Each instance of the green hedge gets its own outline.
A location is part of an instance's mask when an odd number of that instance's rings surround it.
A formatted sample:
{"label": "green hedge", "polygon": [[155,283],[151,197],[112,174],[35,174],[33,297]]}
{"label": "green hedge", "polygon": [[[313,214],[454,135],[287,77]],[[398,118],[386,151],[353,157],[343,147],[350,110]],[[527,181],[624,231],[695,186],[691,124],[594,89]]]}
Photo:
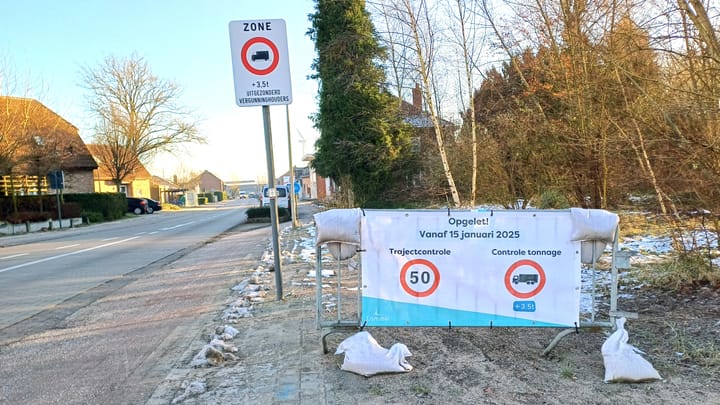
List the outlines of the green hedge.
{"label": "green hedge", "polygon": [[16,196],[14,200],[11,196],[6,197],[4,196],[0,197],[0,219],[6,219],[13,215],[17,216],[21,212],[29,213],[31,212],[48,213],[53,210],[56,210],[56,195],[43,195],[41,196]]}
{"label": "green hedge", "polygon": [[[252,207],[254,208],[249,208],[246,212],[248,219],[266,218],[270,218],[270,207]],[[290,216],[290,211],[286,208],[278,207],[278,216],[282,218]]]}
{"label": "green hedge", "polygon": [[224,192],[215,191],[217,192],[208,192],[198,193],[198,198],[205,198],[206,200],[205,204],[206,203],[216,202],[220,202],[227,199],[227,194]]}
{"label": "green hedge", "polygon": [[81,206],[84,219],[90,215],[94,218],[97,218],[97,214],[101,214],[104,221],[110,221],[119,219],[125,216],[127,209],[127,202],[125,194],[121,193],[76,193],[74,194],[65,194],[64,198],[66,202],[73,202],[77,203]]}
{"label": "green hedge", "polygon": [[[89,213],[93,213],[92,218],[97,222],[98,217],[105,221],[115,220],[123,217],[127,210],[127,202],[124,194],[120,193],[70,193],[61,195],[61,214],[63,218],[76,218],[81,216],[84,220]],[[53,194],[38,196],[16,196],[14,204],[12,197],[0,197],[0,219],[13,223],[36,222],[35,220],[57,219],[57,196]],[[17,204],[17,211],[14,209]]]}

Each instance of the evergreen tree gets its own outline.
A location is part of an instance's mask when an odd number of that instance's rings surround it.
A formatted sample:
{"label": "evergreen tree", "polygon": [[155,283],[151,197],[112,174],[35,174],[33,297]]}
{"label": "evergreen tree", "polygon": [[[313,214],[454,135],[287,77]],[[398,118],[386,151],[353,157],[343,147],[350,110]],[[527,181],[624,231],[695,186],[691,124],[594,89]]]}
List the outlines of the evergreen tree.
{"label": "evergreen tree", "polygon": [[384,192],[393,186],[393,179],[400,178],[401,162],[408,138],[398,112],[397,104],[384,89],[385,75],[380,63],[384,55],[363,0],[317,0],[315,13],[309,16],[313,26],[308,33],[315,42],[317,56],[313,64],[316,74],[312,77],[320,81],[319,100],[319,111],[314,117],[315,125],[321,133],[316,145],[315,160],[311,163],[320,175],[333,178],[340,186],[350,205],[363,205],[368,202],[381,200]]}

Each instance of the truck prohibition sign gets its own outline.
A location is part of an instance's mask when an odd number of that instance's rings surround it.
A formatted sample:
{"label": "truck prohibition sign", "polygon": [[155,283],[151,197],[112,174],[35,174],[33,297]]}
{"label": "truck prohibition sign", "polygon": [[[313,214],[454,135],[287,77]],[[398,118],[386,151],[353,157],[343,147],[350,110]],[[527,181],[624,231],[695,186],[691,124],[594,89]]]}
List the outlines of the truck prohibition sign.
{"label": "truck prohibition sign", "polygon": [[538,274],[517,274],[513,276],[512,281],[513,284],[525,283],[528,285],[532,285],[538,282],[539,278]]}

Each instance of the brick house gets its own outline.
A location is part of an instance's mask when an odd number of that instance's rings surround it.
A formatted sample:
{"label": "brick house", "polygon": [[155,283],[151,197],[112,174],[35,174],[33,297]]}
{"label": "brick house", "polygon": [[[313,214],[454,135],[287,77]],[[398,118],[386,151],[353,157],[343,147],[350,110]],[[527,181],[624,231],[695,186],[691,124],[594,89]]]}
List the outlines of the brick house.
{"label": "brick house", "polygon": [[193,187],[197,186],[199,191],[203,193],[212,192],[223,192],[225,189],[224,182],[219,178],[210,172],[206,170],[199,175],[195,178],[189,182]]}
{"label": "brick house", "polygon": [[49,192],[46,175],[51,171],[62,170],[64,175],[64,193],[87,193],[93,191],[93,172],[97,167],[96,163],[79,134],[78,128],[38,101],[28,98],[0,96],[0,195],[19,194],[40,194]]}

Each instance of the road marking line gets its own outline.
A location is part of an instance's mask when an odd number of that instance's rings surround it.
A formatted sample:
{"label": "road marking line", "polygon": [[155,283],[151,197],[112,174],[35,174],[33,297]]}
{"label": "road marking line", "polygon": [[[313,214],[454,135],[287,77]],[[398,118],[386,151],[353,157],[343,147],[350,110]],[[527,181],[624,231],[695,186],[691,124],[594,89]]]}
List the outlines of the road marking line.
{"label": "road marking line", "polygon": [[192,221],[187,223],[177,225],[170,227],[165,228],[161,228],[162,231],[170,230],[185,226],[189,225],[194,223],[196,221]]}
{"label": "road marking line", "polygon": [[0,257],[0,260],[7,259],[9,259],[22,256],[28,255],[28,253],[19,253],[21,254],[17,254],[8,256]]}
{"label": "road marking line", "polygon": [[57,247],[53,250],[58,250],[65,249],[77,246],[79,246],[79,244],[71,244],[73,245],[69,245]]}
{"label": "road marking line", "polygon": [[0,269],[0,273],[20,268],[25,267],[44,262],[65,257],[82,253],[125,242],[135,239],[139,238],[139,236],[135,236],[133,237],[121,240],[100,245],[80,250],[50,257],[45,258],[26,263],[13,266],[2,269]]}

